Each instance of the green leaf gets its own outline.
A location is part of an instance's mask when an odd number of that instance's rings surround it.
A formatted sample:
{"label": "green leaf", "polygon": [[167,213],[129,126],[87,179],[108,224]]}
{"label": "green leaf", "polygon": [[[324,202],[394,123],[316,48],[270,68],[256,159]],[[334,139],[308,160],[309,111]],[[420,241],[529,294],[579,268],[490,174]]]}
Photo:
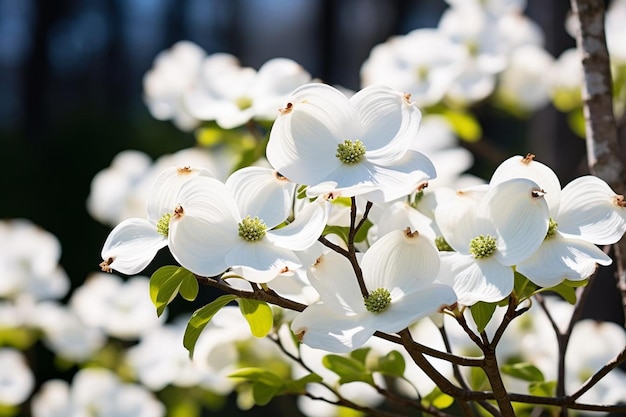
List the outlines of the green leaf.
{"label": "green leaf", "polygon": [[232,378],[240,378],[252,383],[253,397],[256,405],[265,405],[276,395],[280,393],[284,386],[284,380],[278,375],[263,368],[250,367],[240,369],[228,375]]}
{"label": "green leaf", "polygon": [[549,291],[554,292],[558,294],[562,297],[569,303],[573,305],[576,303],[577,297],[575,288],[565,283],[560,283],[559,285],[552,287],[547,288],[543,288],[536,292],[544,292]]}
{"label": "green leaf", "polygon": [[350,357],[358,361],[364,365],[365,365],[366,360],[368,355],[372,348],[368,347],[362,347],[364,348],[359,348],[354,350],[350,352]]}
{"label": "green leaf", "polygon": [[355,242],[361,242],[366,240],[368,231],[373,225],[373,223],[368,219],[366,219],[366,220],[361,227],[360,227],[355,236]]}
{"label": "green leaf", "polygon": [[[153,303],[157,309],[157,315],[161,316],[167,306],[176,296],[184,284],[184,293],[183,297],[188,300],[193,300],[197,296],[198,290],[198,284],[193,274],[184,268],[176,266],[163,266],[153,273],[150,279],[150,296]],[[194,289],[194,282],[195,284],[195,292]]]}
{"label": "green leaf", "polygon": [[426,406],[431,406],[440,410],[447,408],[453,404],[454,398],[444,393],[436,386],[431,393],[426,396],[422,398],[422,404]]}
{"label": "green leaf", "polygon": [[357,381],[362,381],[373,385],[373,378],[371,373],[365,369],[364,364],[354,358],[331,354],[323,357],[322,362],[325,367],[340,376],[339,384]]}
{"label": "green leaf", "polygon": [[194,301],[198,295],[199,289],[199,285],[197,280],[193,274],[189,272],[189,274],[185,276],[180,286],[179,291],[180,295],[187,301]]}
{"label": "green leaf", "polygon": [[556,392],[557,381],[543,381],[541,382],[530,382],[528,389],[530,394],[533,395],[545,397],[553,397]]}
{"label": "green leaf", "polygon": [[271,331],[273,324],[273,317],[271,307],[265,302],[241,298],[237,300],[241,312],[248,323],[252,334],[256,337],[264,337]]}
{"label": "green leaf", "polygon": [[479,122],[472,114],[462,111],[445,109],[442,114],[443,114],[452,126],[456,134],[463,140],[469,142],[477,142],[482,136],[482,129]]}
{"label": "green leaf", "polygon": [[306,385],[310,383],[320,383],[324,380],[322,377],[314,373],[312,373],[296,380],[285,381],[285,386],[282,392],[285,393],[303,395],[307,393],[306,389]]}
{"label": "green leaf", "polygon": [[384,374],[391,375],[403,378],[406,366],[404,358],[400,352],[394,350],[379,358],[378,363],[378,371]]}
{"label": "green leaf", "polygon": [[478,331],[482,332],[491,319],[496,309],[497,303],[478,302],[471,306],[470,309],[471,314],[477,326]]}
{"label": "green leaf", "polygon": [[252,384],[253,392],[253,397],[256,405],[262,406],[268,404],[272,399],[272,398],[278,394],[281,388],[276,386],[272,385],[265,384],[261,382],[256,382]]}
{"label": "green leaf", "polygon": [[219,297],[210,303],[202,307],[194,312],[188,323],[184,333],[183,342],[184,347],[189,351],[190,358],[193,356],[195,345],[202,331],[217,312],[226,305],[237,298],[235,295],[227,294]]}
{"label": "green leaf", "polygon": [[250,382],[261,382],[268,385],[277,385],[279,386],[283,384],[283,378],[275,373],[264,368],[256,367],[244,367],[246,368],[241,368],[229,374],[228,377],[233,378],[238,378],[243,379]]}
{"label": "green leaf", "polygon": [[333,234],[337,235],[346,243],[348,242],[349,228],[335,225],[326,225],[322,233],[323,236],[326,236],[328,234]]}
{"label": "green leaf", "polygon": [[510,364],[506,364],[501,367],[501,371],[505,374],[512,376],[516,378],[532,382],[543,382],[545,379],[543,373],[535,366],[529,363],[525,362],[520,362],[518,363]]}
{"label": "green leaf", "polygon": [[525,276],[515,270],[514,274],[515,292],[519,300],[523,300],[528,298],[534,294],[538,287],[533,283]]}

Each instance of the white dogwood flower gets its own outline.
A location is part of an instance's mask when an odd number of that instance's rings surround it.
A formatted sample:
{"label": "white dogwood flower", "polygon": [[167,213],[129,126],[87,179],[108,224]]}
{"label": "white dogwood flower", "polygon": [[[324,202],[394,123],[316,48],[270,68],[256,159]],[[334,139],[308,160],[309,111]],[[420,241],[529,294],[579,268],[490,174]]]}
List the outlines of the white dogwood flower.
{"label": "white dogwood flower", "polygon": [[369,295],[363,297],[351,263],[344,257],[334,252],[325,253],[309,271],[309,281],[320,294],[320,301],[310,305],[293,320],[291,328],[303,343],[311,347],[334,352],[347,352],[363,346],[377,330],[390,333],[398,332],[417,320],[456,302],[456,297],[452,287],[434,282],[439,266],[438,252],[433,242],[418,232],[407,229],[388,233],[375,242],[362,257],[361,264],[364,283]]}
{"label": "white dogwood flower", "polygon": [[267,159],[274,168],[292,181],[314,187],[316,194],[332,193],[348,197],[360,195],[374,202],[386,202],[411,193],[427,180],[435,177],[435,168],[426,156],[409,148],[419,128],[422,113],[410,100],[410,96],[383,86],[373,86],[364,88],[348,99],[342,92],[326,84],[314,83],[300,87],[293,92],[273,125],[267,147]]}
{"label": "white dogwood flower", "polygon": [[311,75],[299,64],[291,59],[283,58],[274,58],[267,61],[257,70],[250,67],[242,67],[234,56],[225,54],[219,54],[222,60],[228,59],[229,65],[217,66],[214,55],[207,57],[199,83],[185,95],[184,101],[191,114],[201,120],[214,120],[222,129],[230,129],[243,125],[251,119],[268,120],[274,120],[277,114],[276,110],[280,107],[290,92],[301,85],[311,81]]}
{"label": "white dogwood flower", "polygon": [[203,176],[212,177],[211,173],[205,169],[171,167],[164,170],[154,182],[147,203],[147,218],[129,218],[118,224],[109,234],[103,246],[101,253],[103,261],[100,265],[103,271],[108,272],[115,270],[124,274],[131,275],[141,272],[154,258],[159,250],[167,245],[168,230],[172,209],[176,205],[175,198],[178,190],[183,183],[196,176]]}
{"label": "white dogwood flower", "polygon": [[[280,228],[289,218],[295,185],[272,169],[257,167],[247,167],[234,172],[224,184],[216,179],[198,176],[188,181],[180,189],[169,225],[168,245],[174,257],[182,266],[199,275],[214,276],[232,267],[245,267],[267,272],[267,280],[274,278],[280,272],[296,269],[302,264],[294,252],[306,249],[315,243],[322,232],[330,211],[329,204],[326,200],[311,204],[298,213],[294,221]],[[256,281],[261,283],[261,279],[257,276]]]}
{"label": "white dogwood flower", "polygon": [[514,278],[512,267],[532,255],[542,243],[548,229],[548,207],[543,197],[544,193],[536,183],[526,178],[515,178],[501,183],[489,185],[487,190],[481,185],[469,190],[459,191],[455,197],[442,201],[435,211],[435,218],[445,240],[456,252],[441,252],[441,266],[438,279],[453,286],[459,298],[459,304],[472,305],[479,301],[496,302],[506,297],[513,290]]}
{"label": "white dogwood flower", "polygon": [[502,163],[495,171],[491,182],[503,181],[512,176],[516,176],[530,178],[539,184],[546,193],[545,198],[549,208],[550,222],[546,236],[537,251],[532,256],[517,264],[517,270],[536,284],[543,287],[553,287],[566,279],[574,281],[584,280],[594,273],[598,265],[611,265],[611,258],[595,245],[613,244],[618,241],[626,230],[626,210],[623,197],[618,195],[601,179],[589,175],[577,178],[569,183],[561,190],[557,176],[549,167],[533,159],[533,154],[522,157],[518,155],[510,158]]}

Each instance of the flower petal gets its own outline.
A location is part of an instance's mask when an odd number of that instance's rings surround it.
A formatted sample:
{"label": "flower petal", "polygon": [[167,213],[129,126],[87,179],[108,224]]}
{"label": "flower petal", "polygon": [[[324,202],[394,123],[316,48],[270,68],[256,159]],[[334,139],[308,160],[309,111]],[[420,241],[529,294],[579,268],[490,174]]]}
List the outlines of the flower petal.
{"label": "flower petal", "polygon": [[379,165],[384,161],[376,160],[368,160],[368,164],[370,171],[370,175],[373,181],[377,186],[376,190],[368,193],[363,196],[374,202],[387,202],[410,194],[414,192],[426,182],[436,177],[436,171],[434,166],[430,160],[420,152],[409,150],[405,152],[403,157],[395,161],[389,166]]}
{"label": "flower petal", "polygon": [[238,170],[229,176],[225,184],[230,189],[237,204],[242,217],[249,215],[253,217],[257,216],[262,219],[268,228],[272,228],[283,222],[290,215],[295,185],[284,177],[278,175],[273,169],[264,167],[246,167]]}
{"label": "flower petal", "polygon": [[324,303],[309,305],[305,310],[296,316],[291,325],[291,329],[299,338],[301,342],[312,348],[322,349],[329,352],[342,353],[349,352],[362,346],[371,338],[375,331],[374,329],[365,325],[362,317],[355,315],[350,316],[337,314],[337,312],[328,308]]}
{"label": "flower petal", "polygon": [[400,331],[418,320],[438,311],[447,306],[450,306],[457,302],[457,296],[452,287],[448,285],[440,284],[433,284],[413,292],[405,294],[397,298],[392,296],[392,302],[388,309],[374,317],[376,320],[375,325],[376,329],[384,332],[393,333]]}
{"label": "flower petal", "polygon": [[367,251],[363,256],[362,267],[365,283],[368,290],[373,291],[379,288],[384,288],[392,292],[397,288],[404,294],[415,291],[432,283],[437,275],[439,267],[439,260],[438,251],[432,240],[421,234],[417,231],[395,230],[378,239]]}
{"label": "flower petal", "polygon": [[[159,250],[167,245],[167,240],[164,236],[157,232],[156,226],[145,219],[133,218],[122,221],[109,234],[102,248],[101,255],[110,268],[124,274],[133,275],[138,273],[145,269],[154,258]],[[112,262],[108,261],[112,258]]]}
{"label": "flower petal", "polygon": [[409,147],[418,131],[421,118],[421,112],[414,103],[410,103],[407,96],[403,93],[382,85],[375,85],[366,87],[354,94],[349,100],[357,110],[362,127],[362,135],[356,139],[360,139],[364,144],[367,150],[366,157],[369,159],[376,158],[380,164],[389,165],[402,156]]}
{"label": "flower petal", "polygon": [[354,107],[343,93],[328,85],[321,83],[310,83],[296,89],[289,97],[287,105],[275,121],[270,132],[269,140],[266,150],[267,159],[275,169],[295,183],[311,185],[319,183],[331,172],[344,163],[335,156],[338,144],[347,139],[356,140],[361,132],[358,122],[358,115]]}
{"label": "flower petal", "polygon": [[520,155],[516,155],[507,159],[498,166],[494,172],[490,180],[489,184],[497,184],[513,178],[526,178],[535,182],[545,193],[545,199],[552,215],[556,214],[558,210],[560,200],[561,186],[557,175],[551,168],[544,164],[535,160],[533,156],[524,157]]}
{"label": "flower petal", "polygon": [[226,263],[229,267],[247,267],[255,269],[259,271],[273,271],[275,275],[290,270],[294,270],[302,266],[299,259],[292,250],[282,248],[274,245],[265,239],[254,242],[248,242],[241,239],[226,255],[224,259]]}
{"label": "flower petal", "polygon": [[226,270],[228,266],[224,259],[227,253],[241,241],[238,235],[238,210],[230,190],[222,183],[215,179],[204,177],[196,177],[183,184],[178,195],[178,199],[182,213],[172,217],[170,223],[169,246],[173,256],[180,264],[194,273],[205,276],[214,276]]}
{"label": "flower petal", "polygon": [[561,199],[561,208],[557,217],[558,229],[561,233],[579,237],[590,242],[600,245],[616,243],[626,231],[626,208],[617,204],[619,198],[606,182],[597,177],[589,175],[577,178],[566,185],[563,189]]}
{"label": "flower petal", "polygon": [[161,217],[167,213],[172,214],[174,208],[177,202],[176,199],[178,192],[183,183],[196,176],[214,177],[208,169],[202,168],[180,167],[172,166],[163,170],[156,179],[153,184],[148,195],[147,203],[148,219],[156,224]]}
{"label": "flower petal", "polygon": [[478,206],[489,188],[482,186],[472,187],[458,191],[454,194],[446,193],[441,198],[437,198],[437,203],[434,214],[437,225],[442,235],[446,241],[455,251],[469,255],[469,245],[471,240],[484,232],[484,230],[477,214]]}
{"label": "flower petal", "polygon": [[321,235],[323,231],[331,211],[331,203],[325,200],[320,200],[312,203],[303,208],[298,214],[294,222],[284,227],[268,231],[265,238],[277,246],[295,251],[299,251],[307,249],[315,243]]}
{"label": "flower petal", "polygon": [[542,287],[551,287],[557,285],[566,279],[574,281],[584,280],[594,273],[598,264],[605,265],[611,265],[612,259],[593,244],[581,239],[563,237],[559,232],[545,240],[537,251],[529,258],[517,265],[516,269],[536,284]]}
{"label": "flower petal", "polygon": [[330,309],[347,314],[361,314],[366,312],[363,296],[362,296],[353,267],[347,259],[334,251],[330,251],[319,258],[316,264],[311,267],[308,274],[309,281],[319,294],[321,299],[326,305]]}
{"label": "flower petal", "polygon": [[512,292],[514,283],[513,271],[511,267],[502,265],[493,257],[486,258],[477,260],[470,256],[457,253],[444,252],[439,254],[441,259],[440,270],[437,280],[452,287],[457,295],[459,304],[470,306],[480,301],[487,302],[497,302],[508,296]]}
{"label": "flower petal", "polygon": [[531,180],[524,178],[514,178],[491,186],[479,208],[479,215],[490,220],[497,230],[497,250],[494,256],[505,265],[515,265],[532,255],[542,243],[548,231],[549,213],[548,206],[537,184]]}

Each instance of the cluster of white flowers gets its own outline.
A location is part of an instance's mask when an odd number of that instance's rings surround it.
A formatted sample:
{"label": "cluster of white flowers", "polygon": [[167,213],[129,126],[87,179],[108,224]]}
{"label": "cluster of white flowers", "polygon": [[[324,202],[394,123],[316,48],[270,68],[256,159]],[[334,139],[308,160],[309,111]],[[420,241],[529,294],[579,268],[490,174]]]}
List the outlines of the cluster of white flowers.
{"label": "cluster of white flowers", "polygon": [[[420,401],[438,388],[407,352],[389,339],[373,337],[378,331],[394,337],[408,328],[415,340],[432,350],[470,357],[481,356],[461,322],[491,338],[507,309],[501,305],[511,294],[522,297],[528,311],[509,326],[497,346],[499,364],[526,362],[538,368],[549,382],[557,379],[558,352],[551,321],[565,323],[572,307],[546,296],[544,311],[517,287],[520,279],[536,290],[583,285],[599,266],[613,261],[599,246],[617,243],[626,231],[626,201],[597,176],[580,176],[562,187],[556,173],[529,153],[503,160],[489,179],[465,174],[474,162],[472,153],[458,144],[459,121],[443,110],[463,111],[490,97],[504,108],[534,111],[551,101],[566,112],[580,106],[582,75],[579,56],[573,49],[554,59],[543,48],[543,33],[524,13],[524,0],[450,0],[436,28],[415,30],[376,46],[361,68],[362,86],[356,93],[318,81],[293,60],[275,57],[257,69],[242,67],[236,57],[223,53],[208,54],[190,41],[181,41],[159,54],[144,79],[144,100],[151,114],[197,136],[216,133],[220,146],[238,134],[262,148],[251,162],[230,146],[193,147],[153,160],[139,150],[125,150],[93,178],[86,206],[94,220],[113,227],[102,247],[100,268],[70,293],[70,281],[59,264],[61,245],[55,237],[24,219],[0,222],[0,335],[11,347],[0,349],[0,406],[17,407],[31,398],[32,417],[50,417],[88,414],[157,417],[166,416],[167,388],[193,390],[225,396],[236,391],[239,408],[249,409],[258,401],[251,387],[228,375],[260,365],[291,382],[314,375],[321,380],[305,387],[312,396],[297,399],[301,412],[312,417],[339,416],[338,398],[359,406],[378,407],[389,380],[374,374],[378,391],[361,379],[348,384],[325,362],[330,352],[349,359],[355,351],[366,352],[368,363],[398,352],[403,359],[403,376],[393,388],[406,397]],[[143,273],[165,248],[196,283],[209,281],[242,294],[277,296],[299,308],[271,310],[278,319],[268,338],[254,338],[241,309],[227,304],[214,313],[194,344],[192,358],[183,344],[192,315],[155,314],[155,287]],[[565,359],[568,370],[564,391],[572,393],[626,346],[626,335],[620,326],[583,319],[574,327]],[[36,392],[36,375],[23,352],[38,340],[62,361],[79,367],[72,381],[44,380]],[[616,368],[579,399],[596,405],[626,402],[626,373]],[[626,14],[626,0],[613,0],[607,14],[607,39],[616,74],[626,61],[620,18]],[[496,312],[487,323],[475,324],[472,307],[491,304]],[[457,378],[449,361],[432,359],[432,366],[445,378]],[[507,390],[524,391],[519,379],[503,376]],[[588,349],[590,337],[602,341]]]}
{"label": "cluster of white flowers", "polygon": [[311,81],[311,76],[304,68],[292,60],[284,58],[276,58],[268,61],[258,70],[248,67],[242,67],[236,57],[230,54],[218,53],[208,55],[197,45],[188,41],[180,41],[170,49],[160,53],[155,60],[154,65],[144,76],[144,87],[145,101],[153,117],[159,120],[172,120],[180,129],[188,131],[196,127],[203,121],[215,121],[221,128],[230,129],[243,125],[251,119],[264,120],[273,120],[275,111],[289,92],[299,85]]}

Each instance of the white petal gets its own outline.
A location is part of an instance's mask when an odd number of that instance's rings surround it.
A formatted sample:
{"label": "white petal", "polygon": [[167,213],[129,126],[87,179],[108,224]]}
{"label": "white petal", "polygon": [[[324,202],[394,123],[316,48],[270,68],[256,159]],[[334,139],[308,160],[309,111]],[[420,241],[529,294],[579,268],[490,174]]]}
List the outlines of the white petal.
{"label": "white petal", "polygon": [[368,160],[372,179],[377,186],[377,189],[364,195],[368,200],[375,202],[388,202],[415,192],[418,188],[426,182],[436,177],[436,173],[435,168],[431,161],[424,155],[416,151],[408,150],[403,157],[395,161],[389,166],[380,165],[381,160]]}
{"label": "white petal", "polygon": [[239,243],[241,239],[238,234],[238,211],[234,200],[228,188],[218,180],[205,177],[197,177],[190,180],[183,185],[178,196],[178,200],[182,209],[182,215],[172,217],[170,223],[169,244],[170,250],[175,258],[182,266],[199,275],[208,276],[214,276],[224,271],[228,266],[223,259],[227,253]]}
{"label": "white petal", "polygon": [[561,233],[577,236],[590,242],[601,245],[616,243],[626,231],[626,208],[616,204],[616,193],[600,178],[593,176],[583,176],[572,181],[563,188],[561,199],[561,208],[557,217],[558,229]]}
{"label": "white petal", "polygon": [[438,311],[443,307],[452,305],[457,302],[457,297],[452,287],[447,285],[439,284],[433,284],[429,286],[407,294],[403,295],[397,299],[392,299],[392,302],[388,309],[374,316],[376,320],[375,325],[377,330],[390,333],[398,332],[418,320]]}
{"label": "white petal", "polygon": [[344,94],[331,86],[321,83],[311,83],[298,88],[288,98],[288,104],[273,124],[266,150],[267,159],[275,169],[295,183],[313,185],[319,183],[331,172],[344,163],[335,156],[338,144],[347,139],[357,140],[360,133],[357,111]]}
{"label": "white petal", "polygon": [[291,325],[291,329],[300,339],[305,344],[310,347],[318,349],[322,349],[329,352],[342,353],[349,352],[360,347],[371,338],[374,332],[373,328],[364,326],[362,317],[355,315],[351,316],[339,315],[334,311],[327,308],[325,304],[312,304],[302,312],[296,316]]}
{"label": "white petal", "polygon": [[362,294],[361,293],[354,270],[350,262],[343,256],[333,251],[325,254],[318,259],[317,263],[310,268],[308,273],[309,281],[319,294],[321,299],[329,308],[345,314],[362,314],[366,311]]}
{"label": "white petal", "polygon": [[[379,238],[394,230],[403,230],[409,227],[413,230],[417,230],[428,237],[433,240],[437,237],[434,227],[434,222],[429,218],[404,201],[399,201],[392,204],[381,213],[381,222],[374,222],[377,227],[377,237]],[[370,220],[373,220],[372,215],[372,211],[370,211]]]}
{"label": "white petal", "polygon": [[241,239],[226,255],[224,259],[227,265],[231,267],[247,267],[255,269],[259,271],[272,271],[276,274],[290,270],[294,270],[302,266],[298,258],[292,250],[281,248],[272,244],[264,239],[254,242],[248,242]]}
{"label": "white petal", "polygon": [[441,261],[438,281],[452,286],[458,298],[458,303],[464,305],[472,305],[479,301],[490,302],[497,302],[508,296],[513,289],[514,281],[513,271],[511,267],[502,265],[498,262],[493,257],[477,260],[470,256],[457,253],[444,252],[440,254]]}
{"label": "white petal", "polygon": [[153,223],[157,223],[161,216],[167,213],[171,214],[177,203],[176,197],[181,186],[190,179],[197,176],[213,177],[213,174],[208,170],[204,168],[180,167],[172,166],[163,170],[156,179],[153,184],[148,195],[147,205],[148,217]]}
{"label": "white petal", "polygon": [[363,129],[361,137],[353,139],[360,139],[366,147],[368,159],[375,158],[384,164],[389,165],[403,155],[409,147],[418,131],[421,118],[421,112],[414,103],[409,103],[403,92],[399,92],[382,85],[364,87],[349,99],[357,109]]}
{"label": "white petal", "polygon": [[536,284],[542,287],[551,287],[557,285],[566,279],[574,281],[584,280],[594,273],[597,267],[596,263],[607,266],[611,264],[611,258],[591,243],[578,239],[567,238],[557,233],[553,236],[545,240],[538,250],[529,258],[517,265],[516,269]]}
{"label": "white petal", "polygon": [[307,249],[314,244],[321,235],[323,231],[331,211],[331,205],[328,201],[322,200],[323,201],[311,203],[299,212],[294,222],[284,227],[266,232],[266,239],[278,246],[292,250],[299,251]]}
{"label": "white petal", "polygon": [[517,155],[506,160],[499,165],[494,172],[490,180],[490,184],[497,184],[513,178],[526,178],[533,181],[546,193],[544,197],[552,215],[557,214],[560,199],[561,187],[558,177],[554,171],[546,165],[533,159],[529,160],[523,156]]}
{"label": "white petal", "polygon": [[290,215],[295,184],[283,177],[278,177],[274,169],[262,167],[245,167],[231,174],[225,184],[231,191],[239,208],[239,212],[243,218],[249,215],[253,217],[257,216],[264,221],[268,228],[272,228],[283,222]]}
{"label": "white petal", "polygon": [[469,254],[469,245],[471,240],[482,233],[485,233],[484,229],[478,220],[477,209],[487,190],[487,186],[479,186],[458,191],[453,194],[449,193],[445,193],[441,198],[437,198],[437,203],[434,214],[437,225],[442,235],[446,241],[454,250],[465,254]]}
{"label": "white petal", "polygon": [[103,259],[108,263],[109,258],[113,260],[108,266],[112,269],[124,274],[131,275],[138,273],[145,269],[154,258],[159,250],[167,245],[167,240],[164,236],[157,232],[156,226],[145,219],[132,218],[123,221],[116,226],[109,234],[103,246],[101,254]]}
{"label": "white petal", "polygon": [[397,288],[403,293],[407,293],[431,284],[437,275],[439,268],[439,260],[438,251],[433,242],[428,238],[415,231],[395,230],[378,239],[367,251],[363,257],[362,267],[365,283],[369,291],[373,291],[379,288],[385,288],[391,292]]}
{"label": "white petal", "polygon": [[546,235],[548,229],[549,213],[547,204],[537,184],[525,178],[514,178],[491,186],[484,199],[479,210],[479,215],[490,220],[497,230],[497,250],[495,254],[496,258],[505,265],[514,265],[531,256],[541,244]]}

